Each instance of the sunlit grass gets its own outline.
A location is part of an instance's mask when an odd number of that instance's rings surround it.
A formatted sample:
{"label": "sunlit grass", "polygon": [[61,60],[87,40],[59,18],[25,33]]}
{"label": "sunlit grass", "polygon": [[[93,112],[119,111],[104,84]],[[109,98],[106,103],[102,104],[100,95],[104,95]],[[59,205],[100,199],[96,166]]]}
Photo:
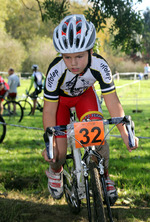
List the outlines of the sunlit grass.
{"label": "sunlit grass", "polygon": [[[37,130],[8,126],[6,136],[2,144],[0,144],[0,193],[6,193],[10,198],[14,196],[18,199],[31,199],[34,201],[39,200],[44,203],[50,199],[47,189],[47,178],[44,172],[48,167],[48,165],[44,160],[41,154],[43,149],[44,149],[42,117],[42,113],[36,110],[35,116],[25,116],[19,125],[30,127],[35,127],[42,130]],[[130,206],[140,206],[145,207],[150,206],[150,181],[149,177],[150,173],[150,139],[140,139],[139,144],[139,148],[135,151],[129,153],[126,148],[121,138],[110,137],[109,143],[110,147],[110,159],[109,170],[111,178],[115,181],[118,190],[119,198],[116,204],[124,204]],[[128,88],[123,87],[118,90],[118,94],[124,108],[126,115],[131,115],[135,123],[135,131],[137,136],[142,137],[150,137],[150,86],[149,88],[150,81],[149,80],[140,82],[140,89],[138,83],[128,86]],[[21,86],[18,90],[18,97],[22,97],[25,90],[28,86],[30,80],[21,80]],[[138,94],[138,98],[144,98],[138,101],[138,109],[142,110],[142,112],[132,113],[136,108],[136,91]],[[102,106],[105,118],[110,117],[104,103]],[[121,80],[120,82],[116,82],[117,86],[127,84],[133,81]],[[119,135],[118,129],[115,129],[110,133],[114,135]]]}

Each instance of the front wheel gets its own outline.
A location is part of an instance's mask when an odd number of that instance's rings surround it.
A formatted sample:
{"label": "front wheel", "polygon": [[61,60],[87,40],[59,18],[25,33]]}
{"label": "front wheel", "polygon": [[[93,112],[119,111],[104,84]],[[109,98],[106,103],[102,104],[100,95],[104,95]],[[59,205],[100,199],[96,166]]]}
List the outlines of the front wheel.
{"label": "front wheel", "polygon": [[74,174],[75,170],[73,161],[73,157],[71,153],[70,155],[67,155],[66,161],[64,165],[64,191],[66,200],[70,209],[73,213],[79,213],[80,211],[80,207],[81,201],[79,200],[77,188],[77,179],[75,173]]}
{"label": "front wheel", "polygon": [[6,127],[5,122],[1,115],[0,116],[0,142],[1,144],[4,139],[6,134]]}
{"label": "front wheel", "polygon": [[5,121],[6,123],[10,122],[14,124],[14,123],[21,122],[21,121],[23,117],[23,110],[20,104],[21,103],[19,103],[15,101],[7,101],[3,106],[3,116],[5,117]]}
{"label": "front wheel", "polygon": [[89,165],[90,181],[90,186],[92,193],[93,200],[92,202],[93,208],[92,206],[92,211],[94,215],[94,221],[99,222],[106,222],[106,218],[105,213],[103,202],[104,201],[103,196],[103,194],[100,180],[100,176],[95,162],[90,162]]}

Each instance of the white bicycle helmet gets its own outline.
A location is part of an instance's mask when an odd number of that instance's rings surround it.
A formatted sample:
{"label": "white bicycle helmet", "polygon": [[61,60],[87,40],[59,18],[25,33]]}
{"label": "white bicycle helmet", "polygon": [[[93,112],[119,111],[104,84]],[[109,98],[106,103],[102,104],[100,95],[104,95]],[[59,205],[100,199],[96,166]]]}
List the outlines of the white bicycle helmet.
{"label": "white bicycle helmet", "polygon": [[88,22],[83,15],[77,14],[73,14],[75,15],[70,15],[65,17],[61,22],[55,29],[53,35],[53,41],[56,51],[62,54],[65,53],[73,53],[86,51],[92,48],[93,48],[95,42],[96,36],[96,32],[94,24],[92,22]]}

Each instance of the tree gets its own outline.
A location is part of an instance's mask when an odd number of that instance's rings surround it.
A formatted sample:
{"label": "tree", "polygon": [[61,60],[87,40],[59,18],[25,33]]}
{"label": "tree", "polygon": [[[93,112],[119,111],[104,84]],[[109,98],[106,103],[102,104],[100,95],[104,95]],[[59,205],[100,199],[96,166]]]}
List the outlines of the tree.
{"label": "tree", "polygon": [[44,1],[40,9],[41,11],[43,8],[44,12],[43,14],[42,12],[42,20],[45,21],[49,20],[50,19],[52,20],[54,24],[58,24],[68,13],[68,11],[69,5],[70,5],[68,0],[44,0]]}
{"label": "tree", "polygon": [[[20,0],[9,0],[8,4],[7,5],[7,12],[8,16],[5,22],[6,30],[13,38],[21,40],[21,41],[24,45],[28,39],[31,39],[35,37],[33,36],[36,36],[40,26],[41,20],[39,10],[33,12],[32,10],[27,10],[24,6]],[[29,7],[31,7],[33,2],[35,5],[35,1],[33,0],[29,2]]]}
{"label": "tree", "polygon": [[[111,26],[109,30],[110,34],[114,36],[113,37],[112,46],[115,48],[120,47],[120,49],[128,54],[135,53],[142,50],[142,46],[140,36],[142,34],[143,26],[143,21],[140,12],[137,12],[132,9],[133,4],[133,0],[130,1],[126,0],[87,0],[92,3],[92,7],[89,7],[85,12],[86,17],[91,21],[93,22],[97,30],[98,31],[105,28],[107,25],[107,18],[113,18],[113,20]],[[141,2],[141,0],[138,1]]]}
{"label": "tree", "polygon": [[29,39],[33,39],[37,36],[42,36],[40,37],[46,36],[51,37],[53,33],[54,25],[50,20],[44,23],[41,19],[41,15],[38,6],[37,2],[34,0],[9,0],[7,4],[7,19],[5,19],[5,22],[6,32],[10,34],[14,39],[19,39],[26,47],[26,44]]}
{"label": "tree", "polygon": [[145,12],[143,13],[144,19],[144,23],[143,38],[143,43],[145,50],[143,54],[143,59],[145,62],[149,62],[150,58],[150,9],[147,8]]}
{"label": "tree", "polygon": [[9,68],[12,67],[17,71],[20,71],[21,69],[22,64],[26,57],[27,56],[26,53],[25,49],[22,43],[15,39],[13,39],[7,34],[3,32],[0,32],[0,70],[3,71],[8,71]]}
{"label": "tree", "polygon": [[24,62],[23,64],[22,71],[26,72],[31,71],[31,66],[34,64],[38,64],[39,68],[41,72],[46,73],[47,70],[50,63],[56,56],[56,51],[54,48],[53,44],[52,39],[45,37],[42,38],[38,36],[32,40],[28,40],[27,44],[28,52],[28,56]]}
{"label": "tree", "polygon": [[5,30],[5,20],[7,17],[6,9],[7,5],[7,0],[1,0],[0,15],[0,30],[3,31]]}

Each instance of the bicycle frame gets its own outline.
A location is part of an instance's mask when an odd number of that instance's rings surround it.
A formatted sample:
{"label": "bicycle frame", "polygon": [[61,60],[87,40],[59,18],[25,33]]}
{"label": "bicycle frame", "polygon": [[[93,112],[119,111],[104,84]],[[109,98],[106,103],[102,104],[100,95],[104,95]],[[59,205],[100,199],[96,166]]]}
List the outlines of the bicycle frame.
{"label": "bicycle frame", "polygon": [[[97,161],[97,167],[99,174],[101,182],[104,195],[104,200],[107,206],[108,216],[110,222],[113,222],[111,210],[108,195],[107,197],[107,192],[104,177],[104,159],[97,151],[95,147],[96,146],[90,146],[86,147],[79,141],[80,145],[81,144],[85,151],[83,157],[81,157],[81,153],[80,149],[76,149],[75,146],[75,141],[76,141],[74,129],[74,123],[72,123],[65,126],[58,126],[47,128],[46,131],[47,136],[49,139],[49,149],[48,153],[50,158],[53,158],[53,136],[57,133],[67,130],[67,134],[68,142],[70,139],[71,143],[71,146],[73,158],[75,166],[75,168],[72,173],[76,178],[77,188],[77,196],[80,200],[85,198],[87,199],[88,213],[88,217],[90,222],[91,220],[91,215],[89,191],[88,183],[89,173],[89,163],[93,156],[96,157]],[[103,120],[103,124],[106,125],[110,124],[114,124],[116,125],[120,123],[126,124],[128,131],[129,137],[129,141],[133,147],[134,145],[134,136],[131,129],[131,118],[127,116],[125,117],[120,117],[112,118],[107,120]],[[70,196],[69,198],[73,205],[76,204],[75,199],[75,194],[72,190],[72,192],[68,189],[67,191]],[[68,181],[72,182],[72,178],[74,178],[75,177],[69,175],[67,171],[64,170],[64,174]],[[104,139],[107,139],[106,138],[110,131],[106,134]],[[102,140],[101,145],[103,142]]]}

